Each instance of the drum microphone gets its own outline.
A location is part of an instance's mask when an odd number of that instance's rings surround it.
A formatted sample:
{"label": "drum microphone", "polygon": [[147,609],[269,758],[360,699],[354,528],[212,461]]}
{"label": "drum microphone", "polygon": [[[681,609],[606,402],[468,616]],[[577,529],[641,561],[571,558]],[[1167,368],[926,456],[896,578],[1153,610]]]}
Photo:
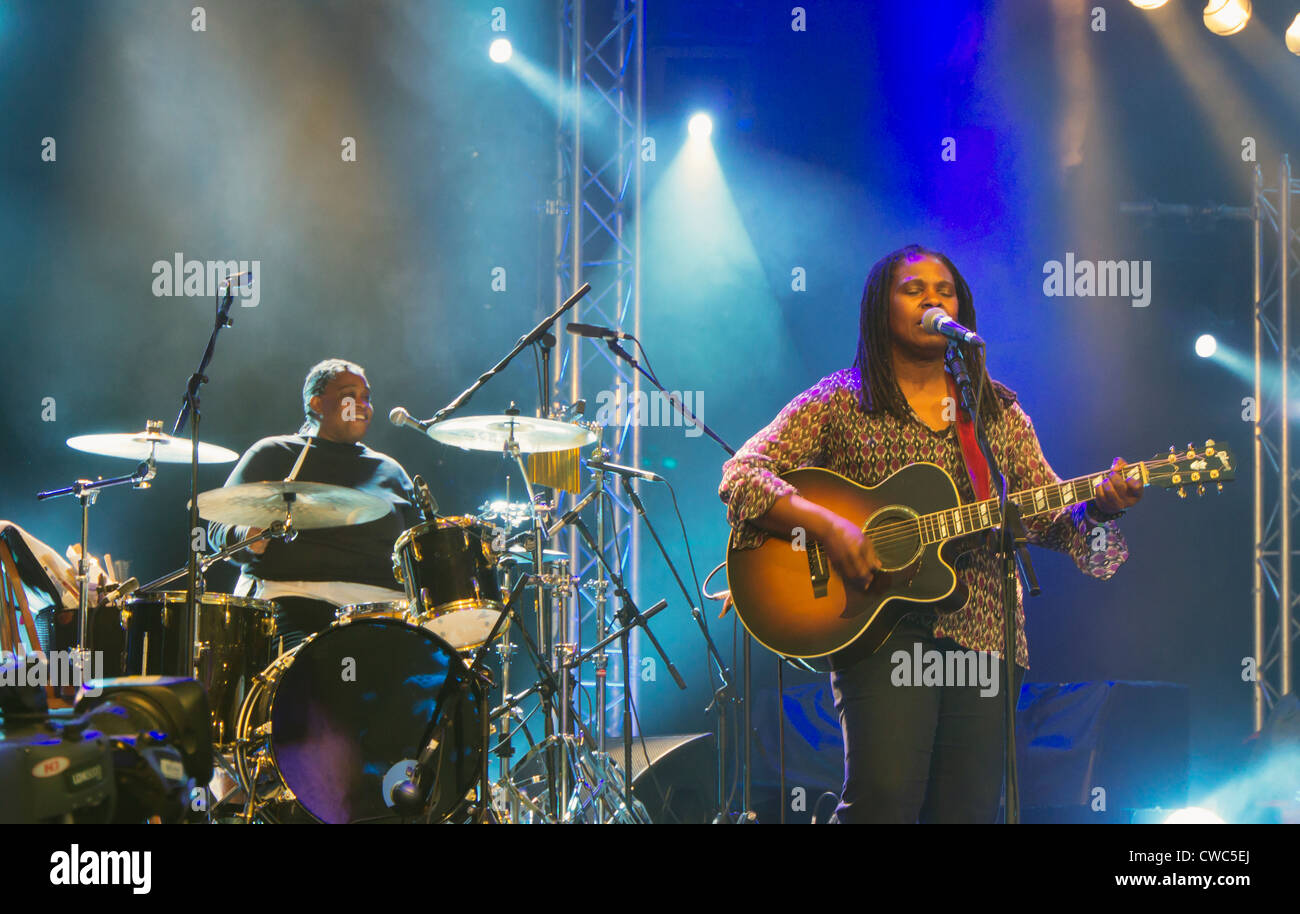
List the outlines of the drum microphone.
{"label": "drum microphone", "polygon": [[592,491],[580,501],[550,528],[545,530],[545,538],[550,539],[563,528],[573,522],[598,494],[602,491],[600,487],[593,487]]}
{"label": "drum microphone", "polygon": [[922,317],[922,326],[927,330],[959,343],[967,343],[982,347],[985,345],[984,340],[975,333],[950,318],[942,308],[934,307],[927,310]]}
{"label": "drum microphone", "polygon": [[399,427],[406,426],[422,433],[426,432],[431,422],[415,419],[404,407],[398,406],[392,409],[389,414],[390,422],[394,425]]}
{"label": "drum microphone", "polygon": [[634,478],[654,482],[665,482],[664,477],[649,471],[608,462],[598,453],[595,457],[589,458],[587,462],[589,468],[612,472],[627,478]]}
{"label": "drum microphone", "polygon": [[610,340],[635,339],[632,335],[614,329],[579,323],[567,323],[566,329],[569,333],[590,338]]}
{"label": "drum microphone", "polygon": [[421,475],[415,475],[412,480],[415,490],[418,504],[427,521],[431,522],[435,520],[437,513],[437,503]]}
{"label": "drum microphone", "polygon": [[251,286],[254,280],[253,271],[246,271],[241,273],[230,275],[224,278],[219,285],[219,289],[223,292],[228,288],[239,287],[246,285]]}

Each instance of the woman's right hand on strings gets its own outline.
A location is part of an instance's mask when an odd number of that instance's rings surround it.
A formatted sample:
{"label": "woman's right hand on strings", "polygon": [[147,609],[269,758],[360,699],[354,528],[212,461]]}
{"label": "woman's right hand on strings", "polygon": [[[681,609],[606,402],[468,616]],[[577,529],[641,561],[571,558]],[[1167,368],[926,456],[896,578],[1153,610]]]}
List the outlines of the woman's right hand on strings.
{"label": "woman's right hand on strings", "polygon": [[870,538],[854,523],[838,515],[833,515],[822,541],[834,568],[845,578],[847,583],[859,586],[864,590],[870,586],[875,573],[880,570],[881,566]]}

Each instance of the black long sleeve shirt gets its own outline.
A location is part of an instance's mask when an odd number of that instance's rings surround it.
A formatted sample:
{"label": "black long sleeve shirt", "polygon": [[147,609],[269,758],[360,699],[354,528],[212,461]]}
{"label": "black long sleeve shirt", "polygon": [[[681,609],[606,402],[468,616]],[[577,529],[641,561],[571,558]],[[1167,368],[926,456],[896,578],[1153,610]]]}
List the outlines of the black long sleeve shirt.
{"label": "black long sleeve shirt", "polygon": [[[343,581],[395,589],[401,588],[394,576],[391,559],[394,542],[405,530],[421,522],[410,478],[395,460],[362,444],[347,444],[316,438],[297,476],[297,481],[328,483],[360,490],[383,498],[393,506],[386,516],[363,524],[299,531],[293,543],[271,540],[261,556],[246,551],[237,555],[245,572],[262,579],[284,581]],[[224,485],[282,480],[290,473],[307,440],[300,435],[285,435],[261,439],[245,452]],[[246,535],[248,527],[211,523],[209,527],[209,547],[217,551]]]}

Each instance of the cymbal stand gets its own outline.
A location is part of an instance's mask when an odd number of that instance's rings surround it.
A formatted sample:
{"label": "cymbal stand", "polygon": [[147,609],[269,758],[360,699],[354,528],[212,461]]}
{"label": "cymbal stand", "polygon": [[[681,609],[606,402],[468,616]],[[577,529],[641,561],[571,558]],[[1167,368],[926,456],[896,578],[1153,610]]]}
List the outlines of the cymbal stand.
{"label": "cymbal stand", "polygon": [[[276,521],[259,533],[248,537],[216,553],[204,557],[199,563],[199,591],[204,590],[203,579],[206,572],[211,566],[258,542],[274,538],[290,542],[296,537],[297,531],[290,526],[291,518],[286,521]],[[137,588],[139,592],[149,592],[159,589],[188,574],[188,564]]]}
{"label": "cymbal stand", "polygon": [[[82,670],[90,669],[88,651],[89,572],[88,534],[89,528],[89,509],[94,504],[101,489],[128,484],[137,489],[147,489],[156,475],[156,442],[151,445],[149,457],[138,465],[134,473],[98,480],[77,479],[71,486],[38,492],[36,498],[41,501],[68,495],[77,497],[81,505],[81,553],[77,567],[79,619],[78,652]],[[161,431],[161,420],[149,420],[147,424],[148,431]]]}

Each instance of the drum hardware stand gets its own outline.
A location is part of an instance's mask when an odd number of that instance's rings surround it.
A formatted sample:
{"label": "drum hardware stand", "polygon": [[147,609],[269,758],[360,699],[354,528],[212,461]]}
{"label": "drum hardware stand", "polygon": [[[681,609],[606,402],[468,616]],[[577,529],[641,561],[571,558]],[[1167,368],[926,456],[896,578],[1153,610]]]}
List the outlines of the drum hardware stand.
{"label": "drum hardware stand", "polygon": [[[138,465],[136,470],[131,474],[96,480],[78,479],[71,486],[38,492],[36,498],[41,501],[68,495],[77,497],[81,505],[81,553],[77,567],[78,598],[79,614],[78,655],[82,670],[93,669],[88,654],[89,568],[88,538],[90,507],[94,504],[101,489],[128,484],[137,489],[148,489],[156,475],[155,444],[151,448],[150,456]],[[161,432],[161,420],[148,420],[147,429],[152,432]]]}
{"label": "drum hardware stand", "polygon": [[[531,687],[516,695],[505,694],[502,705],[490,712],[491,719],[496,719],[518,707],[523,700],[535,694],[539,696],[546,723],[546,734],[542,744],[555,746],[554,720],[570,720],[584,745],[595,745],[580,718],[567,709],[557,713],[555,706],[555,695],[567,695],[567,690],[558,683],[546,657],[517,616],[517,610],[509,604],[503,615],[513,615],[520,635],[530,655],[539,679]],[[562,793],[556,789],[554,760],[548,751],[545,757],[547,772],[548,807],[552,807],[558,821],[563,814]],[[535,585],[539,590],[545,585],[542,575],[523,574],[516,583],[516,589],[525,584]],[[507,778],[508,790],[513,787]]]}
{"label": "drum hardware stand", "polygon": [[[199,561],[199,593],[204,591],[203,579],[206,572],[212,565],[229,557],[255,543],[274,538],[290,542],[297,536],[297,531],[291,527],[291,517],[284,522],[276,521],[260,533],[246,538],[218,552],[205,557]],[[137,588],[139,592],[147,592],[157,590],[188,574],[188,566],[184,566]]]}
{"label": "drum hardware stand", "polygon": [[[719,751],[718,792],[718,819],[729,815],[725,793],[725,777],[722,765],[722,745],[721,734],[725,725],[726,705],[738,700],[732,682],[732,674],[723,659],[709,631],[701,610],[674,565],[664,544],[648,517],[644,506],[631,479],[620,477],[625,492],[663,557],[664,561],[691,608],[691,614],[701,632],[709,652],[717,666],[722,683],[714,693],[713,699],[705,710],[706,714],[716,707],[718,715]],[[744,804],[747,811],[750,807],[747,797]]]}
{"label": "drum hardware stand", "polygon": [[[620,608],[617,617],[622,627],[619,636],[622,640],[624,701],[623,722],[624,766],[630,780],[631,775],[632,737],[630,657],[630,637],[633,627],[640,626],[670,673],[679,689],[687,689],[686,683],[668,657],[660,643],[646,623],[650,615],[639,611],[621,576],[615,572],[602,552],[598,550],[590,532],[579,516],[573,516],[573,522],[589,548],[593,550],[615,588],[615,595],[619,598]],[[608,638],[598,643],[602,647],[614,638]],[[666,607],[667,601],[663,599],[662,604]]]}
{"label": "drum hardware stand", "polygon": [[[599,821],[610,821],[620,812],[635,817],[639,806],[632,792],[631,781],[630,740],[631,727],[625,719],[625,762],[621,785],[612,778],[600,778],[601,772],[596,772],[593,779],[602,780],[601,786],[594,791],[591,802],[596,804]],[[602,652],[609,643],[621,639],[626,643],[631,627],[637,625],[645,627],[648,620],[666,608],[668,602],[665,598],[643,613],[636,612],[634,618],[622,628],[612,632],[584,652],[566,658],[559,672],[567,680],[571,671],[578,671],[583,663]],[[566,740],[572,738],[566,731],[562,740],[558,740],[563,751],[572,751]],[[586,773],[580,759],[574,765],[575,773],[579,775]],[[605,796],[612,791],[615,799],[613,811],[609,811],[609,801]],[[566,778],[569,768],[566,760],[561,757],[561,769]],[[597,751],[596,756],[598,763],[608,758],[608,753]],[[571,806],[566,788],[564,808]],[[628,666],[625,662],[624,667],[626,680]],[[563,810],[558,821],[564,822]],[[576,812],[581,813],[585,807],[580,807]]]}

